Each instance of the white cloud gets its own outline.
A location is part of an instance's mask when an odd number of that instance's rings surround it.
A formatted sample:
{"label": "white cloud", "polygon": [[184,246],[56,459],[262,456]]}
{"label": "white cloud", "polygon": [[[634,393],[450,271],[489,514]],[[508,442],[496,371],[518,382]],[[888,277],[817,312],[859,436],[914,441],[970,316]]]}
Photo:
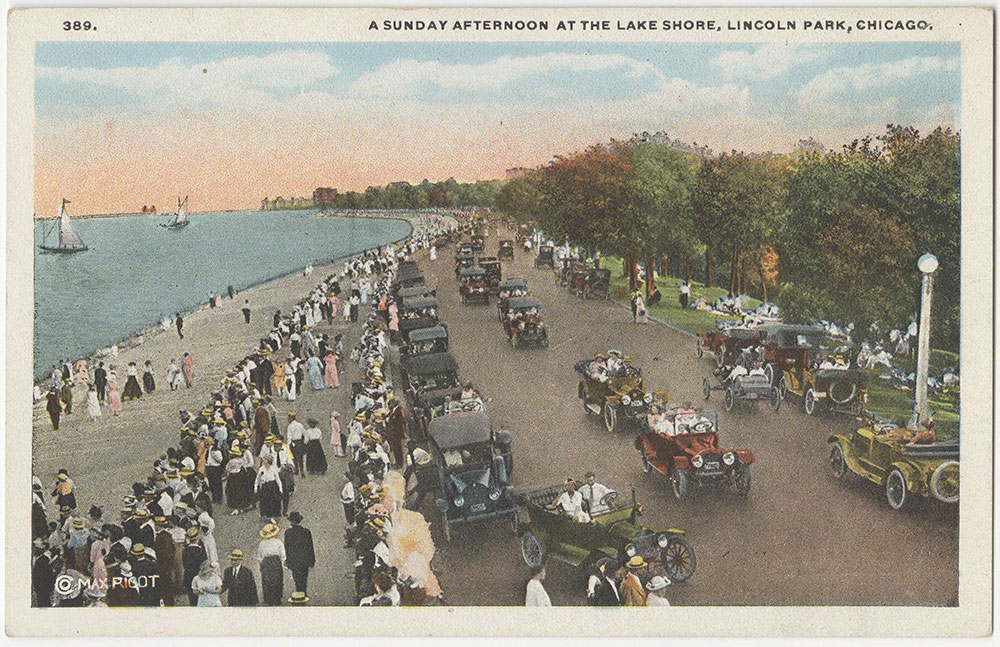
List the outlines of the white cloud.
{"label": "white cloud", "polygon": [[772,42],[759,46],[753,53],[742,50],[728,50],[721,53],[710,62],[720,68],[724,76],[728,78],[759,79],[769,79],[782,75],[794,65],[814,60],[820,57],[822,53],[820,49],[814,46],[790,45],[779,42]]}
{"label": "white cloud", "polygon": [[38,67],[36,77],[71,84],[81,84],[93,88],[117,89],[173,105],[187,105],[204,102],[223,103],[237,101],[247,93],[270,93],[304,88],[337,75],[338,71],[324,53],[299,51],[281,51],[261,56],[245,56],[228,58],[217,61],[186,65],[176,58],[167,60],[154,67],[82,68],[58,67]]}
{"label": "white cloud", "polygon": [[946,59],[936,56],[912,57],[908,59],[877,64],[865,63],[855,67],[844,67],[834,68],[814,77],[799,90],[800,103],[821,100],[836,94],[870,90],[888,85],[895,82],[912,78],[927,73],[937,71],[955,71],[958,66],[958,59]]}

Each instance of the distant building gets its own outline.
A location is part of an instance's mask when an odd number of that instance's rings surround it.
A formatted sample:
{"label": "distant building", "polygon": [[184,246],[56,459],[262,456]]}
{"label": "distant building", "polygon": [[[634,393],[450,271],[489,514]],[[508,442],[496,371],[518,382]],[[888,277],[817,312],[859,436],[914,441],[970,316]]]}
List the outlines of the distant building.
{"label": "distant building", "polygon": [[505,170],[505,179],[510,180],[519,178],[524,176],[531,172],[531,169],[523,167],[516,167]]}
{"label": "distant building", "polygon": [[313,202],[317,204],[332,202],[336,197],[338,193],[337,189],[333,188],[316,188],[313,193],[312,198]]}

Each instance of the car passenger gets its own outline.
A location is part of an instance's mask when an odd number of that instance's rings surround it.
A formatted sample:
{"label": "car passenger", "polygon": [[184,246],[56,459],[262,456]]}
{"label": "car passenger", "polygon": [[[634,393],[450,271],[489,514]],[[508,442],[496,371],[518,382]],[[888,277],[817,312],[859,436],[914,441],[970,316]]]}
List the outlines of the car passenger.
{"label": "car passenger", "polygon": [[576,482],[571,478],[566,479],[566,488],[556,501],[549,505],[548,509],[553,510],[557,510],[579,522],[589,522],[590,518],[588,514],[582,510],[582,496],[576,487]]}
{"label": "car passenger", "polygon": [[479,397],[471,382],[468,382],[464,387],[461,394],[461,398],[463,401]]}
{"label": "car passenger", "polygon": [[734,384],[738,378],[749,374],[747,370],[742,364],[737,364],[730,372],[726,379],[726,384]]}
{"label": "car passenger", "polygon": [[609,511],[609,507],[603,502],[606,495],[613,491],[603,484],[596,482],[596,476],[594,472],[587,472],[585,476],[587,482],[579,489],[585,511],[592,516],[602,514]]}

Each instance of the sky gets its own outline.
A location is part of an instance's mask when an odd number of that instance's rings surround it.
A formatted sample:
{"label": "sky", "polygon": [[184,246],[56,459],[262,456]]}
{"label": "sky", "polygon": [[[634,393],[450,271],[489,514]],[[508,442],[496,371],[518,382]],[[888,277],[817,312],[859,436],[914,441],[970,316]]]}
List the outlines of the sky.
{"label": "sky", "polygon": [[160,211],[188,194],[190,211],[258,208],[263,197],[310,196],[316,186],[355,190],[396,181],[496,179],[513,166],[533,167],[593,144],[654,131],[720,151],[785,152],[809,136],[833,149],[862,136],[881,134],[888,123],[913,125],[925,133],[939,125],[960,129],[960,46],[956,43],[799,44],[671,43],[97,43],[43,42],[36,45],[35,124],[35,210],[38,216],[56,215],[61,197],[72,199],[74,214],[133,212],[154,203]]}

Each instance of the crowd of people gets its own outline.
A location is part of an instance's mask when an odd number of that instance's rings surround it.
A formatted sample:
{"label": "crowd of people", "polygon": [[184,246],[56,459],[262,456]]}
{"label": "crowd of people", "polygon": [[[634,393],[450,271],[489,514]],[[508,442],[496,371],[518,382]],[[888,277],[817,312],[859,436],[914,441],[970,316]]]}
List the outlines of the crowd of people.
{"label": "crowd of people", "polygon": [[[257,508],[262,519],[257,550],[263,604],[276,606],[284,601],[284,569],[291,571],[295,587],[288,604],[308,603],[307,580],[316,558],[310,532],[301,525],[303,514],[290,508],[296,480],[328,471],[319,421],[309,418],[304,425],[293,411],[287,414],[287,425],[282,432],[272,396],[294,401],[307,378],[311,392],[338,387],[344,338],[312,335],[313,327],[338,317],[340,282],[352,282],[347,319],[357,321],[361,303],[378,305],[366,324],[357,358],[365,369],[365,388],[354,398],[363,432],[341,434],[338,411],[330,415],[332,447],[335,457],[349,452],[348,473],[358,480],[357,508],[349,535],[370,575],[359,579],[368,604],[383,605],[401,581],[406,591],[420,589],[435,597],[441,595],[428,564],[434,548],[423,516],[401,509],[406,486],[399,472],[385,471],[391,464],[386,449],[400,463],[406,418],[372,361],[373,335],[384,343],[387,289],[396,261],[427,245],[436,226],[395,251],[389,246],[350,260],[286,314],[274,313],[273,327],[256,348],[229,370],[201,412],[180,411],[180,440],[157,459],[145,479],[133,484],[116,520],[107,519],[102,509],[92,505],[85,516],[79,513],[73,481],[63,468],[48,495],[39,477],[32,477],[32,593],[35,606],[174,606],[183,596],[191,606],[221,606],[225,592],[231,607],[258,604],[255,574],[242,563],[247,557],[239,547],[229,553],[230,566],[222,573],[214,529],[223,505],[233,516]],[[117,382],[113,366],[105,372],[102,363],[88,382],[96,400],[99,382],[109,400]],[[374,560],[373,528],[392,554],[398,555],[388,571]],[[187,354],[179,367],[171,360],[167,381],[173,389],[178,374],[190,385],[193,374]],[[361,459],[372,446],[371,438],[383,452],[382,473],[374,468],[380,463]],[[58,413],[46,406],[57,429],[59,413],[71,413],[72,397],[65,403],[60,392]],[[139,383],[132,364],[122,397],[133,394]],[[148,395],[156,386],[148,360],[142,386]],[[387,428],[397,429],[398,445],[382,443]],[[57,519],[49,519],[47,496],[54,498]],[[278,522],[285,516],[291,525],[281,540]],[[289,360],[278,363],[270,358],[287,347]],[[425,543],[421,551],[414,551],[414,538]],[[363,504],[378,499],[379,508]]]}

